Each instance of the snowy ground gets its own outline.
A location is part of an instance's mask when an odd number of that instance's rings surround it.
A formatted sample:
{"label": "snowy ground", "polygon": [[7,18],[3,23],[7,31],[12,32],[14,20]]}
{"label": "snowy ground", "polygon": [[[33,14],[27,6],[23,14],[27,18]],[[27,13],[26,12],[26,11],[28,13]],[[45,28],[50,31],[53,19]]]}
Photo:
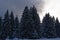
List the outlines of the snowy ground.
{"label": "snowy ground", "polygon": [[[21,39],[13,38],[15,39],[10,39],[11,40],[60,40],[60,38],[48,39]],[[10,40],[8,39],[6,39],[6,40]]]}

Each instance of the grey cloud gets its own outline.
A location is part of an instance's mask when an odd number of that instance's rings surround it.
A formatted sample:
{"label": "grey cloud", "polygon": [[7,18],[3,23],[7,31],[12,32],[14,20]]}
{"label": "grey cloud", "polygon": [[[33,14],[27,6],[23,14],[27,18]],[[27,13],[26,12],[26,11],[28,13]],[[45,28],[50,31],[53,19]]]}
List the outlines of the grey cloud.
{"label": "grey cloud", "polygon": [[41,12],[43,8],[44,4],[44,0],[0,0],[0,15],[4,15],[5,11],[8,9],[10,12],[12,10],[14,13],[14,15],[18,15],[18,16],[22,15],[22,12],[24,8],[26,5],[30,7],[31,6],[35,5],[37,9],[37,10]]}

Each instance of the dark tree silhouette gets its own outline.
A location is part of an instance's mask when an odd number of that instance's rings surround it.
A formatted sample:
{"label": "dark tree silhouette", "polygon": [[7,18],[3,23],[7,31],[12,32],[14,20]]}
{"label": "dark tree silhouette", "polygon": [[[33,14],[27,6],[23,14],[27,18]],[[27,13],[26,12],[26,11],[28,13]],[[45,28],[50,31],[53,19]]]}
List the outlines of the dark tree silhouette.
{"label": "dark tree silhouette", "polygon": [[29,10],[27,6],[26,6],[23,12],[23,13],[20,25],[21,25],[21,37],[24,38],[28,38],[28,36],[31,36],[30,33],[27,32],[29,31],[28,28],[30,27],[29,23],[30,25],[29,20],[28,14]]}
{"label": "dark tree silhouette", "polygon": [[0,18],[0,40],[5,40],[7,38],[11,39],[15,38],[19,38],[20,40],[20,38],[24,39],[24,38],[28,39],[32,39],[45,38],[55,38],[60,37],[60,23],[57,17],[55,21],[55,17],[53,16],[52,18],[49,13],[45,15],[45,18],[44,16],[41,24],[40,20],[39,15],[38,16],[37,10],[34,5],[33,7],[30,7],[30,10],[27,5],[24,10],[22,15],[21,22],[19,22],[19,19],[17,15],[15,18],[12,10],[9,16],[9,11],[7,10],[5,14],[3,20],[1,16]]}
{"label": "dark tree silhouette", "polygon": [[3,29],[2,31],[3,26],[2,21],[2,17],[0,17],[0,39],[2,40],[2,33]]}
{"label": "dark tree silhouette", "polygon": [[55,23],[54,19],[55,21],[54,16],[52,19],[51,16],[48,14],[50,13],[46,14],[44,18],[43,19],[43,28],[44,32],[43,30],[43,36],[46,38],[52,38],[56,37],[56,32]]}
{"label": "dark tree silhouette", "polygon": [[11,10],[10,19],[10,38],[13,38],[14,36],[14,29],[15,27],[14,16],[13,12]]}
{"label": "dark tree silhouette", "polygon": [[22,31],[21,29],[21,34],[23,38],[39,38],[40,36],[40,20],[38,15],[37,12],[36,8],[34,6],[29,10],[27,6],[26,6],[23,13],[21,21],[21,27]]}
{"label": "dark tree silhouette", "polygon": [[3,33],[2,33],[4,38],[7,38],[9,35],[9,26],[10,28],[9,21],[9,14],[8,10],[7,10],[4,16],[3,25]]}
{"label": "dark tree silhouette", "polygon": [[[37,10],[34,5],[31,9],[30,7],[30,18],[31,22],[30,20],[33,30],[33,37],[31,38],[36,38],[34,37],[39,38],[41,37],[41,29],[40,31],[41,28],[39,15],[38,15]],[[31,19],[32,19],[32,20],[31,21]]]}
{"label": "dark tree silhouette", "polygon": [[19,20],[17,16],[15,18],[15,34],[14,32],[15,36],[15,37],[19,38],[20,35],[18,34],[20,34],[19,29],[20,31],[19,27],[20,29],[19,24]]}
{"label": "dark tree silhouette", "polygon": [[56,29],[57,37],[60,37],[60,24],[58,18],[56,18],[56,22],[55,25]]}

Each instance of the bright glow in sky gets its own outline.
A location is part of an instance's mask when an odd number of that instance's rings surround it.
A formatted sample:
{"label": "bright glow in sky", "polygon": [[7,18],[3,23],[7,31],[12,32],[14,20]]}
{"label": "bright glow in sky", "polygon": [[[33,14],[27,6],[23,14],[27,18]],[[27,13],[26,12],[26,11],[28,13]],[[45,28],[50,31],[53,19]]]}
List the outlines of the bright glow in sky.
{"label": "bright glow in sky", "polygon": [[[59,18],[60,21],[60,0],[45,0],[45,5],[44,5],[44,8],[41,16],[44,16],[45,14],[44,13],[48,13],[49,12],[51,16],[54,16],[56,18],[57,17]],[[42,17],[41,17],[42,18]]]}

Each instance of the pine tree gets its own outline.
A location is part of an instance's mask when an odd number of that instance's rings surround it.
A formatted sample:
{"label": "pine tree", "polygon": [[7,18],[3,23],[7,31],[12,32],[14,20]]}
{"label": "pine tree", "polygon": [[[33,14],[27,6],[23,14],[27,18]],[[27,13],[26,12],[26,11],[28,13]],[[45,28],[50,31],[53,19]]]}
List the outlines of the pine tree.
{"label": "pine tree", "polygon": [[56,24],[55,22],[56,31],[57,37],[60,37],[60,24],[58,18],[56,18]]}
{"label": "pine tree", "polygon": [[2,18],[0,16],[0,33],[2,29]]}
{"label": "pine tree", "polygon": [[[30,9],[30,16],[31,18],[30,19],[31,21],[30,20],[32,27],[34,31],[33,31],[33,39],[35,36],[36,38],[40,38],[41,37],[41,30],[40,30],[41,26],[40,26],[40,19],[37,12],[37,10],[34,5],[34,6]],[[31,19],[32,19],[32,20]]]}
{"label": "pine tree", "polygon": [[36,11],[35,7],[32,7],[29,11],[28,7],[25,7],[22,17],[21,22],[21,27],[22,31],[21,29],[21,34],[23,38],[39,38],[40,36],[40,21],[39,17],[37,13],[37,9]]}
{"label": "pine tree", "polygon": [[56,22],[55,19],[54,15],[51,19],[51,26],[50,24],[51,28],[52,26],[51,31],[53,35],[50,36],[54,37],[57,37],[56,30],[55,23]]}
{"label": "pine tree", "polygon": [[19,26],[19,21],[17,15],[15,18],[15,34],[18,39],[20,35],[18,34],[20,34],[19,29],[20,31]]}
{"label": "pine tree", "polygon": [[3,25],[3,33],[2,33],[4,38],[7,38],[9,35],[9,26],[10,28],[9,21],[9,14],[8,9],[4,16]]}
{"label": "pine tree", "polygon": [[0,16],[0,39],[2,39],[2,34],[3,28],[2,30],[3,26],[2,19]]}
{"label": "pine tree", "polygon": [[20,26],[21,24],[21,37],[24,38],[29,38],[29,36],[31,36],[28,32],[28,31],[31,32],[28,30],[30,27],[30,26],[28,14],[29,10],[27,6],[26,6],[23,12],[23,15],[22,16]]}
{"label": "pine tree", "polygon": [[10,38],[13,38],[14,36],[14,30],[15,26],[13,25],[15,25],[14,20],[14,16],[12,11],[11,10],[10,19]]}
{"label": "pine tree", "polygon": [[48,14],[50,13],[46,14],[44,18],[43,19],[43,36],[46,38],[52,38],[56,37],[56,32],[55,23],[54,19],[55,21],[54,16],[52,19],[51,16]]}

